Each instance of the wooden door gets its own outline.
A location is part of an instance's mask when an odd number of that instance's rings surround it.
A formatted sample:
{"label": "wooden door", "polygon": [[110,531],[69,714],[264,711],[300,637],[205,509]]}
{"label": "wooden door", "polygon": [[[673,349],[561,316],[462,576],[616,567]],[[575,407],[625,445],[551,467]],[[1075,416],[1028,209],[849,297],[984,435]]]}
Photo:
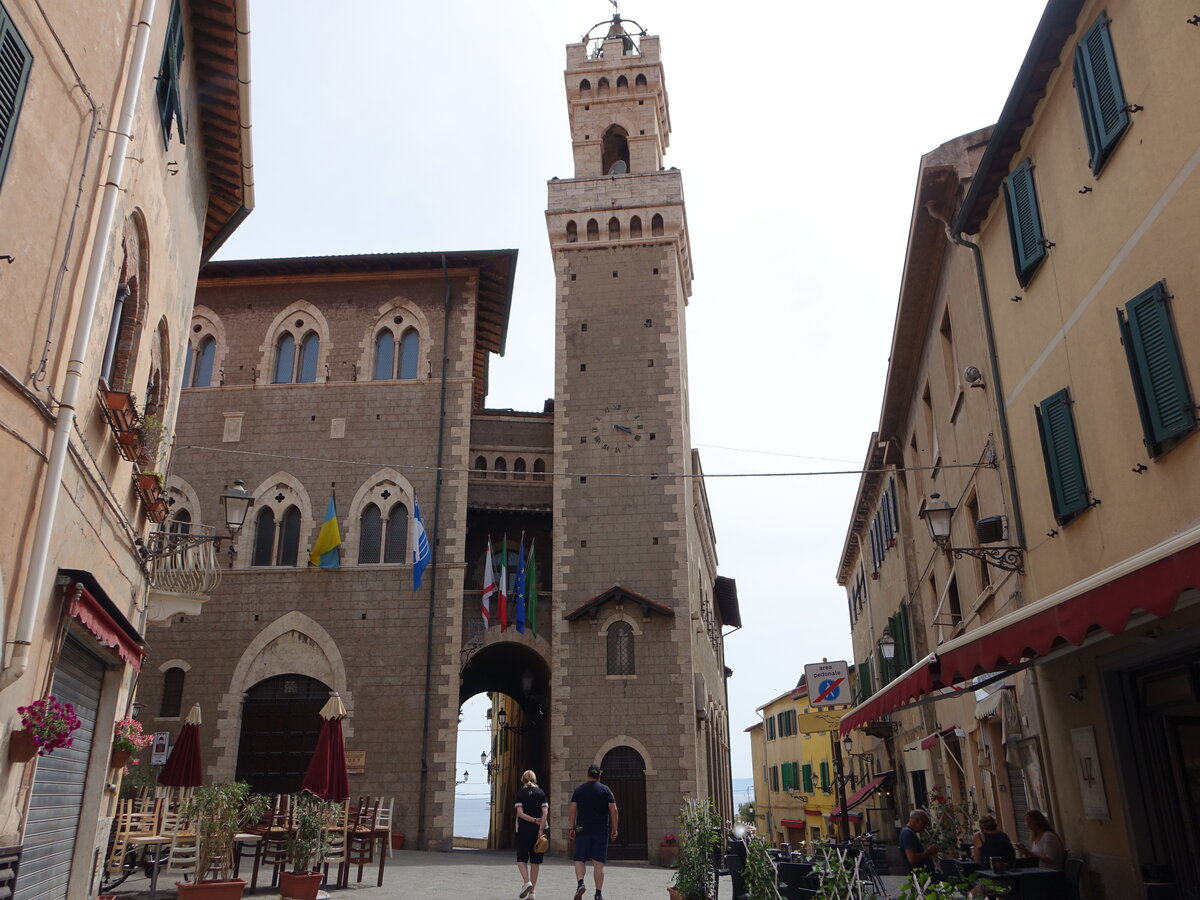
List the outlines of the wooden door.
{"label": "wooden door", "polygon": [[243,708],[236,774],[238,780],[249,782],[255,792],[269,795],[297,792],[312,756],[323,721],[318,713],[329,697],[329,688],[315,679],[300,675],[281,675],[262,681],[247,692]]}
{"label": "wooden door", "polygon": [[644,762],[638,752],[631,747],[623,746],[612,749],[604,756],[601,766],[603,772],[601,780],[613,791],[619,814],[619,830],[617,840],[609,845],[609,858],[619,860],[648,860],[648,850],[646,812],[646,783]]}

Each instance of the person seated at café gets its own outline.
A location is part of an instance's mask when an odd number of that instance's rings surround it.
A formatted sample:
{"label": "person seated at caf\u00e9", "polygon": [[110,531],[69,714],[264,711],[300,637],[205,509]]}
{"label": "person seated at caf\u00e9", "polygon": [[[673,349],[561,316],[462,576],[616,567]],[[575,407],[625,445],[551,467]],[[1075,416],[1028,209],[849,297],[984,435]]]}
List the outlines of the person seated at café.
{"label": "person seated at caf\u00e9", "polygon": [[919,834],[928,827],[931,821],[930,815],[926,810],[918,808],[911,811],[907,823],[901,830],[899,836],[899,847],[910,872],[928,873],[933,874],[937,872],[934,860],[940,848],[936,845],[924,846]]}
{"label": "person seated at caf\u00e9", "polygon": [[1018,840],[1015,848],[1026,856],[1037,857],[1040,866],[1055,869],[1062,869],[1065,856],[1065,849],[1061,840],[1054,831],[1050,822],[1042,812],[1036,809],[1026,812],[1025,821],[1032,834],[1032,844],[1028,847]]}
{"label": "person seated at caf\u00e9", "polygon": [[975,832],[972,838],[972,859],[985,868],[989,868],[993,859],[999,858],[1007,865],[1012,865],[1016,858],[1016,852],[1008,835],[999,829],[996,819],[990,815],[983,815],[978,820],[979,830]]}

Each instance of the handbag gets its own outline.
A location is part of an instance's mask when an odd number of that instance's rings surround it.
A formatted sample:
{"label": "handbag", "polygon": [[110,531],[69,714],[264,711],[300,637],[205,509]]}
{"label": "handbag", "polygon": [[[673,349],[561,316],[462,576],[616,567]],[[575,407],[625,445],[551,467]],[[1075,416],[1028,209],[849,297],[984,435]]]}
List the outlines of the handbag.
{"label": "handbag", "polygon": [[533,852],[541,854],[545,853],[549,848],[549,838],[543,833],[537,839],[533,847]]}

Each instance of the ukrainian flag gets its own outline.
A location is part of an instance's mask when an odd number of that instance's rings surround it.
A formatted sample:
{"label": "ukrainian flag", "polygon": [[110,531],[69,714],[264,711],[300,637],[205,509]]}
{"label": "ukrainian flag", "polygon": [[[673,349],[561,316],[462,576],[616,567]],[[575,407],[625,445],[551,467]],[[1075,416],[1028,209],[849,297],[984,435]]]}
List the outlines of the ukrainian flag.
{"label": "ukrainian flag", "polygon": [[310,554],[309,561],[310,565],[328,569],[340,569],[340,534],[338,526],[335,504],[335,497],[331,495],[325,520]]}

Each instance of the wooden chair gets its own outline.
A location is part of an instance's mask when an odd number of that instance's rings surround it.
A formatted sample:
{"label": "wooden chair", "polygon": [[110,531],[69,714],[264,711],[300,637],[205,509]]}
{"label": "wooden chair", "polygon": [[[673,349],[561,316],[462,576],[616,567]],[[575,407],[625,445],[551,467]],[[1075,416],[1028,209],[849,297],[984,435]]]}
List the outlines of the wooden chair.
{"label": "wooden chair", "polygon": [[357,865],[358,869],[356,882],[362,883],[363,866],[374,863],[376,808],[367,804],[367,798],[362,798],[357,809],[352,816],[347,834],[347,847],[346,860],[347,866]]}
{"label": "wooden chair", "polygon": [[390,859],[392,855],[392,848],[391,837],[394,806],[394,797],[388,798],[386,805],[382,796],[375,799],[376,819],[376,828],[387,832],[385,843],[386,852]]}
{"label": "wooden chair", "polygon": [[195,833],[189,832],[179,832],[173,835],[166,861],[162,868],[162,872],[179,879],[196,879],[196,874],[198,851],[198,839]]}
{"label": "wooden chair", "polygon": [[128,853],[139,845],[132,843],[134,838],[156,835],[159,824],[157,804],[153,800],[148,804],[135,798],[119,801],[118,811],[112,826],[112,844],[106,868],[106,872],[111,876],[118,874],[124,870]]}

